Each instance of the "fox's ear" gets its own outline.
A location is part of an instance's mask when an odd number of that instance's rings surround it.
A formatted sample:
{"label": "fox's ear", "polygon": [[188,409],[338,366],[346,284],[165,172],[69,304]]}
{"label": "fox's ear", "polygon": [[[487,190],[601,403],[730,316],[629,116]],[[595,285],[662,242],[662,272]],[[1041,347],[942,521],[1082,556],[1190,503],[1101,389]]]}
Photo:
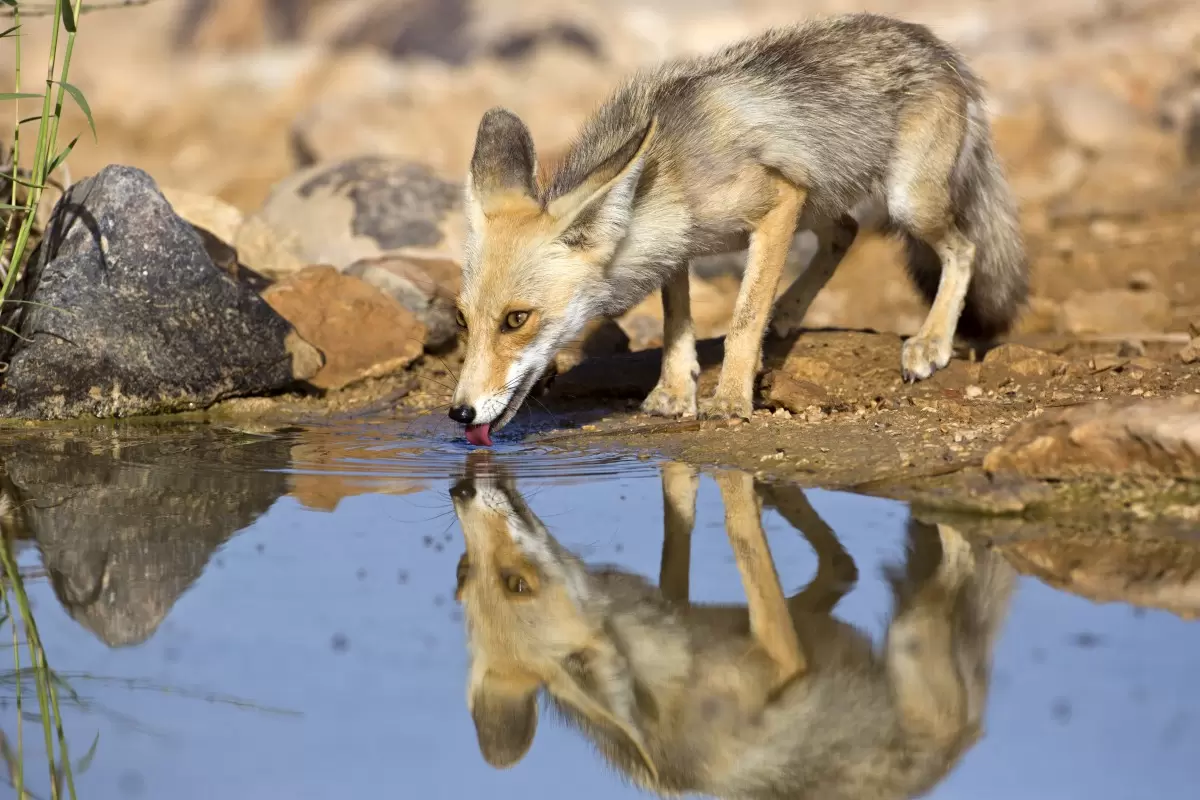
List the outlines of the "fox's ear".
{"label": "fox's ear", "polygon": [[520,118],[506,109],[497,107],[486,111],[480,122],[466,183],[466,196],[469,215],[474,219],[480,214],[487,216],[499,211],[515,208],[538,209],[536,186],[537,160],[531,133]]}
{"label": "fox's ear", "polygon": [[558,236],[571,246],[580,247],[615,245],[625,233],[631,218],[635,194],[642,175],[647,151],[657,131],[657,118],[653,118],[647,125],[594,169],[578,186],[549,203],[547,211],[557,221]]}
{"label": "fox's ear", "polygon": [[526,755],[532,743],[537,728],[536,682],[522,676],[502,675],[490,670],[473,668],[468,695],[468,705],[475,727],[480,751],[486,761],[494,767],[503,769],[515,765]]}
{"label": "fox's ear", "polygon": [[623,737],[631,755],[640,761],[650,779],[656,783],[659,779],[658,770],[646,744],[639,718],[656,718],[660,712],[651,693],[642,689],[632,676],[627,659],[609,642],[596,640],[590,648],[578,651],[562,662],[563,671],[550,685],[551,693],[579,711],[593,723],[599,723]]}

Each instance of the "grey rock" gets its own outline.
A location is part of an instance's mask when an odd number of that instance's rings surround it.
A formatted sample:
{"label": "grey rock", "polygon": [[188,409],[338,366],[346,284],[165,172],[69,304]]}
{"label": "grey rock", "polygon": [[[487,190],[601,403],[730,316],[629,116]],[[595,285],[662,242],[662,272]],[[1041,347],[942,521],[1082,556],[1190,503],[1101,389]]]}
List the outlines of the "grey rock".
{"label": "grey rock", "polygon": [[245,221],[234,244],[244,262],[259,272],[278,277],[318,263],[344,270],[357,260],[412,250],[428,252],[446,249],[449,239],[457,237],[456,223],[461,219],[461,185],[439,178],[428,167],[406,160],[371,156],[314,166],[290,176],[275,186],[263,207]]}
{"label": "grey rock", "polygon": [[21,418],[64,419],[87,415],[112,417],[203,408],[223,398],[275,392],[316,372],[323,358],[250,288],[214,265],[196,229],[176,215],[149,175],[135,167],[111,166],[73,186],[56,206],[47,233],[31,260],[17,298],[27,301],[6,308],[5,323],[17,332],[3,349],[8,367],[0,387],[0,415]]}

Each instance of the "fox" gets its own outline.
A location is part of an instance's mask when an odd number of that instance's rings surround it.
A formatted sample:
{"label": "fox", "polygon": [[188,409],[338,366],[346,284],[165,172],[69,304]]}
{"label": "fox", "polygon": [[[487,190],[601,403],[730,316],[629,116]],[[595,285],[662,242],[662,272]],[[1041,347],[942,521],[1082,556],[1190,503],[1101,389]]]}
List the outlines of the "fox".
{"label": "fox", "polygon": [[725,526],[741,578],[746,605],[689,602],[690,541],[695,518],[697,470],[677,462],[663,469],[664,535],[659,584],[617,566],[588,563],[559,543],[524,501],[503,465],[476,465],[449,488],[466,546],[457,567],[455,598],[462,608],[468,657],[466,702],[482,758],[495,769],[509,769],[526,757],[538,729],[538,696],[562,723],[590,740],[599,756],[629,783],[664,797],[699,794],[732,800],[883,800],[923,795],[944,778],[982,735],[994,645],[1007,614],[1015,572],[996,552],[970,544],[956,529],[909,520],[907,562],[886,569],[895,603],[884,641],[877,650],[867,633],[833,616],[833,609],[858,578],[854,563],[799,491],[783,491],[782,513],[794,523],[796,510],[814,524],[811,542],[821,562],[809,586],[789,596],[782,589],[760,521],[766,497],[749,474],[723,470],[716,475],[725,507]]}
{"label": "fox", "polygon": [[[527,397],[550,373],[553,354],[576,338],[590,319],[619,316],[660,289],[665,323],[659,380],[640,406],[648,415],[710,419],[749,418],[768,325],[777,337],[794,332],[864,226],[903,239],[909,276],[930,306],[922,325],[901,347],[901,373],[906,382],[922,381],[950,363],[955,335],[985,343],[1008,332],[1028,298],[1028,266],[1015,202],[993,142],[982,82],[955,49],[925,26],[867,12],[815,19],[762,33],[703,56],[677,58],[634,72],[590,115],[570,146],[541,180],[532,133],[515,113],[499,105],[482,113],[463,189],[463,277],[455,316],[464,333],[464,360],[447,413],[479,445],[510,421]],[[698,364],[689,297],[689,263],[701,256],[745,251],[746,259],[714,394],[697,401]],[[818,247],[806,267],[781,296],[776,293],[791,245],[801,230],[815,234]]]}

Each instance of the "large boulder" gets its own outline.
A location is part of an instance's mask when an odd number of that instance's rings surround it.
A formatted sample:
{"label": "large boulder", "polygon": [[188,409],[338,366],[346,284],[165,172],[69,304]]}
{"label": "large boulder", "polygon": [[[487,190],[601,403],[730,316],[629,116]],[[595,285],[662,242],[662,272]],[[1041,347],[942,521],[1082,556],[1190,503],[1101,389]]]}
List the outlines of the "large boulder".
{"label": "large boulder", "polygon": [[149,174],[133,167],[111,166],[73,186],[56,206],[49,229],[31,260],[17,299],[4,321],[17,335],[9,339],[0,394],[0,416],[57,419],[89,415],[108,417],[197,409],[225,398],[275,392],[316,373],[323,360],[320,353],[250,288],[214,266],[197,231],[176,214]]}
{"label": "large boulder", "polygon": [[429,168],[411,161],[378,157],[361,157],[301,170],[275,186],[265,205],[243,223],[234,244],[242,261],[255,270],[279,278],[313,264],[327,264],[343,270],[358,260],[389,254],[446,254],[454,258],[464,233],[461,208],[461,186],[437,176]]}

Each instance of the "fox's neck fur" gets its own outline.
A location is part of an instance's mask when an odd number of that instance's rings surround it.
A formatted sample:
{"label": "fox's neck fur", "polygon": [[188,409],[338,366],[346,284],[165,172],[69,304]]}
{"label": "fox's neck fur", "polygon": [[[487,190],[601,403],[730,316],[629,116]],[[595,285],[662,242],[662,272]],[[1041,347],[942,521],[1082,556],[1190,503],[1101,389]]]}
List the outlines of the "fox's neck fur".
{"label": "fox's neck fur", "polygon": [[[643,157],[633,201],[621,222],[624,231],[604,271],[592,316],[620,316],[661,286],[666,279],[696,257],[745,249],[750,228],[746,220],[706,214],[685,189],[689,184],[681,179],[680,169],[688,165],[677,155],[681,145],[686,144],[687,132],[671,126],[671,119],[659,122],[659,126]],[[650,83],[635,78],[625,81],[586,122],[561,162],[550,176],[540,197],[544,207],[578,188],[606,160],[649,127],[654,119],[654,96],[668,87],[672,76],[670,69],[659,72]]]}

